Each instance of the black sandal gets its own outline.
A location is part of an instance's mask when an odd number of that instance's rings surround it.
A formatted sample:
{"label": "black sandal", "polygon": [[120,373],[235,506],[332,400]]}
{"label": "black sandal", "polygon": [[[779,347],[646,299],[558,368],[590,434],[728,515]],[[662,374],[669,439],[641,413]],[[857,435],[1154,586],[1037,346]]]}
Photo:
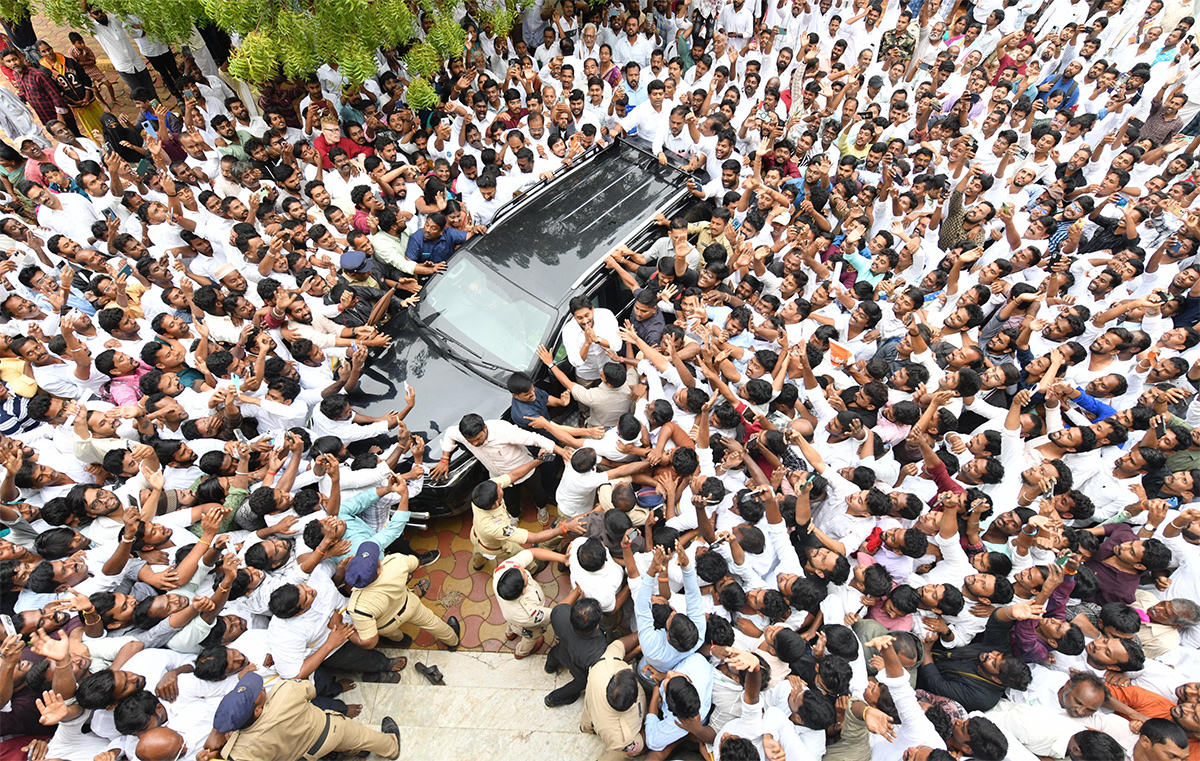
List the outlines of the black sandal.
{"label": "black sandal", "polygon": [[413,667],[428,680],[431,684],[439,686],[446,686],[442,674],[437,666],[428,666],[418,662]]}

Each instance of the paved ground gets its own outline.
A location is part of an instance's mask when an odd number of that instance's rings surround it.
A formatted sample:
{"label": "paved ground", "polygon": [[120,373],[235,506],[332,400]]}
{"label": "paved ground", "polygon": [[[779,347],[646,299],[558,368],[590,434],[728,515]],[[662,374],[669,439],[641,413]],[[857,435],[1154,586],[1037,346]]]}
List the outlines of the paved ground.
{"label": "paved ground", "polygon": [[[443,519],[433,523],[429,531],[419,534],[406,534],[415,548],[422,551],[435,548],[441,550],[441,558],[435,563],[416,573],[415,581],[427,575],[431,583],[425,599],[436,613],[457,615],[462,623],[462,649],[490,652],[512,652],[505,640],[505,625],[493,592],[491,580],[492,562],[479,573],[470,573],[471,545],[468,536],[471,518],[468,514],[462,517]],[[562,599],[570,590],[567,574],[560,574],[551,563],[536,579],[544,586],[548,599]],[[528,503],[522,517],[522,526],[533,531],[540,531],[542,527],[536,521],[536,510]],[[425,632],[414,642],[415,647],[433,647],[436,641]]]}
{"label": "paved ground", "polygon": [[[128,99],[129,91],[121,78],[116,73],[103,49],[86,30],[78,30],[96,56],[98,65],[103,71],[108,72],[113,83],[119,107],[111,112],[116,113],[124,112],[132,117],[135,112]],[[50,43],[57,52],[65,53],[71,46],[67,36],[72,28],[56,26],[42,15],[34,16],[33,25],[39,38]],[[174,100],[153,68],[148,66],[159,92],[159,96],[174,106]],[[0,81],[3,85],[12,89],[4,78],[0,76]]]}
{"label": "paved ground", "polygon": [[[543,696],[570,679],[565,671],[555,676],[544,672],[544,655],[517,661],[507,653],[497,653],[406,650],[388,652],[407,655],[410,662],[399,685],[362,684],[343,697],[347,702],[364,704],[359,722],[376,728],[386,715],[395,719],[401,729],[402,759],[486,759],[490,761],[522,761],[557,758],[566,761],[594,761],[605,750],[596,736],[579,731],[582,702],[550,710],[543,705]],[[440,668],[447,686],[432,686],[412,667],[415,661]]]}

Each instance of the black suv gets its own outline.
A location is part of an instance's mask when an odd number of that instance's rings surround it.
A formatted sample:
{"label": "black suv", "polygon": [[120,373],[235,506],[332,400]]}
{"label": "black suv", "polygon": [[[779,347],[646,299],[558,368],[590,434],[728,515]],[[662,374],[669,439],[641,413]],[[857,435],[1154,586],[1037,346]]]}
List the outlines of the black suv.
{"label": "black suv", "polygon": [[[439,459],[441,433],[471,411],[490,419],[506,417],[512,399],[504,384],[513,371],[524,371],[548,389],[556,383],[535,355],[539,344],[557,347],[560,328],[570,316],[566,305],[574,296],[585,295],[596,305],[621,314],[630,306],[631,294],[602,262],[619,243],[642,251],[664,229],[648,223],[653,213],[678,214],[694,200],[685,187],[688,176],[627,141],[620,140],[592,153],[562,173],[538,184],[503,208],[485,235],[474,237],[453,256],[446,270],[426,284],[420,303],[391,328],[393,347],[369,365],[350,401],[370,415],[402,408],[405,382],[416,390],[416,405],[404,422],[428,442],[427,469]],[[461,446],[451,461],[447,480],[427,483],[412,508],[441,517],[465,511],[469,492],[485,475],[481,465]],[[571,408],[553,408],[561,415],[570,414]]]}

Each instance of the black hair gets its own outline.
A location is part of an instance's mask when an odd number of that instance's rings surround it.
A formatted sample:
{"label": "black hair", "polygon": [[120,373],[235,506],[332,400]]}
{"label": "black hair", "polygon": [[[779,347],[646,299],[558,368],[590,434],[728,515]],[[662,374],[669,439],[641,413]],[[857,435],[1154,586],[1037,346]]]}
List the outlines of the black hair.
{"label": "black hair", "polygon": [[1015,655],[1007,654],[1002,655],[998,677],[1000,684],[1006,688],[1021,691],[1026,690],[1032,679],[1032,675],[1029,665]]}
{"label": "black hair", "polygon": [[270,597],[268,606],[272,615],[282,619],[292,618],[300,613],[300,591],[298,586],[294,584],[284,584],[273,591]]}
{"label": "black hair", "polygon": [[497,595],[502,599],[511,601],[516,599],[521,595],[525,588],[525,580],[519,569],[514,567],[505,571],[496,582],[495,586]]}
{"label": "black hair", "polygon": [[1008,748],[1008,741],[1006,735],[988,718],[980,716],[975,716],[968,719],[967,724],[967,731],[971,755],[980,761],[1003,761],[1007,754]]}
{"label": "black hair", "polygon": [[1163,744],[1169,741],[1186,752],[1189,746],[1189,742],[1187,734],[1183,728],[1173,721],[1161,718],[1151,718],[1144,722],[1139,734],[1146,739],[1153,745]]}
{"label": "black hair", "polygon": [[1084,730],[1075,734],[1071,738],[1081,753],[1077,756],[1068,752],[1067,761],[1125,761],[1126,755],[1123,746],[1107,733],[1095,730]]}
{"label": "black hair", "polygon": [[113,712],[113,720],[119,733],[125,735],[136,735],[146,730],[155,719],[159,702],[155,696],[143,688],[128,696],[119,702]]}
{"label": "black hair", "polygon": [[86,676],[76,687],[75,697],[77,704],[86,709],[93,710],[103,710],[112,704],[115,687],[115,677],[112,669],[105,669]]}

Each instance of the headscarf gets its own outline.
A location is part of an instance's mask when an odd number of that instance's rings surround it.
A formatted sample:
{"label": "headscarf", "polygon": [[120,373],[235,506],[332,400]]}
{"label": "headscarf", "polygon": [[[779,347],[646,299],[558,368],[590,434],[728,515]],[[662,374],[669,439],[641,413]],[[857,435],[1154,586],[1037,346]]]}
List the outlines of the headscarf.
{"label": "headscarf", "polygon": [[135,165],[143,159],[142,154],[121,145],[122,141],[141,147],[144,143],[140,129],[123,126],[115,115],[107,112],[101,115],[102,128],[104,141],[123,159]]}

